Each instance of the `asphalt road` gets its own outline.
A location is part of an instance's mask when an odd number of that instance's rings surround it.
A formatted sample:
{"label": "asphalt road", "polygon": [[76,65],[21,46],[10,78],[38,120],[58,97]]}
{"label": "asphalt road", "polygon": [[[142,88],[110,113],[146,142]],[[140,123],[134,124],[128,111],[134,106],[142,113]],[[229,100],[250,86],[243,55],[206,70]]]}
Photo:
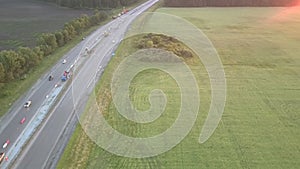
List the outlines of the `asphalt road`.
{"label": "asphalt road", "polygon": [[[49,115],[15,161],[11,168],[30,169],[48,168],[52,159],[54,148],[57,147],[57,143],[62,139],[65,133],[65,129],[74,115],[74,111],[82,112],[87,100],[93,89],[95,83],[112,56],[114,50],[122,39],[130,23],[142,12],[154,4],[158,0],[153,0],[146,3],[124,15],[103,26],[96,31],[80,43],[63,57],[55,66],[36,83],[28,93],[17,101],[12,107],[11,111],[1,119],[0,126],[0,144],[4,143],[6,139],[10,139],[11,143],[4,151],[9,151],[14,141],[16,141],[28,123],[35,115],[45,99],[49,94],[57,83],[61,83],[60,78],[64,71],[68,69],[72,65],[74,65],[74,70],[72,78],[67,81],[72,81],[71,85],[67,86],[62,93],[61,97],[49,113]],[[28,100],[32,100],[32,106],[29,108],[23,108],[23,104]],[[51,73],[54,77],[54,81],[48,81],[48,78]],[[26,116],[26,120],[24,124],[20,124],[20,120]],[[110,35],[106,37],[103,33],[109,29]],[[91,49],[91,54],[86,54],[85,48]],[[62,64],[63,59],[67,60],[67,64]]]}
{"label": "asphalt road", "polygon": [[[0,132],[1,138],[0,136],[1,151],[7,152],[11,147],[13,143],[19,136],[23,131],[25,127],[28,123],[31,120],[38,110],[46,97],[51,91],[54,87],[56,83],[60,82],[60,78],[63,72],[71,65],[70,63],[62,64],[62,59],[47,73],[42,76],[32,88],[28,91],[26,95],[25,95],[13,104],[11,109],[5,116],[1,118],[0,125]],[[68,55],[62,57],[67,60],[71,60],[75,58],[74,54],[78,53],[78,48],[71,50]],[[32,100],[32,105],[28,108],[24,108],[23,105],[27,100]],[[2,144],[9,138],[10,143],[4,151],[2,148]],[[54,76],[54,80],[48,82],[48,78],[51,73]],[[21,124],[20,125],[20,121],[23,117],[27,117],[25,123]],[[82,47],[82,43],[78,45]]]}

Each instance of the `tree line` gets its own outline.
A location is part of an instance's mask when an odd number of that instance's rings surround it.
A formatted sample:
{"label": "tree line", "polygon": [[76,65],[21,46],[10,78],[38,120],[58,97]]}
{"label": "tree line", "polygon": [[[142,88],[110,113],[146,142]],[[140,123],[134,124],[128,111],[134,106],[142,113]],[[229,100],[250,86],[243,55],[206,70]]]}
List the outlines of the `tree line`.
{"label": "tree line", "polygon": [[10,82],[14,80],[20,79],[25,76],[31,70],[36,66],[45,58],[51,54],[59,47],[64,45],[89,28],[98,24],[103,21],[108,17],[106,13],[97,11],[91,16],[83,15],[65,24],[63,29],[52,33],[44,33],[40,35],[37,39],[37,44],[34,48],[24,47],[20,47],[15,50],[4,50],[0,51],[0,89],[6,83]]}
{"label": "tree line", "polygon": [[166,6],[173,7],[229,7],[248,6],[258,6],[256,7],[265,6],[292,6],[297,4],[298,0],[164,0]]}
{"label": "tree line", "polygon": [[42,1],[53,2],[61,6],[63,6],[73,8],[91,8],[104,9],[108,9],[115,8],[121,6],[126,6],[130,5],[139,1],[140,0],[44,0]]}

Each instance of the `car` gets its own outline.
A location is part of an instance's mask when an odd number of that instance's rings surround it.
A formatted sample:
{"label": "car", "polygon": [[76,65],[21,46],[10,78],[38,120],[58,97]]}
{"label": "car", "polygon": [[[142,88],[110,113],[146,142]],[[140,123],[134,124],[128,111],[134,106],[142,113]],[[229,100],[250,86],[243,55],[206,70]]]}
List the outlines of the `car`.
{"label": "car", "polygon": [[54,78],[51,74],[48,79],[50,81],[52,81]]}
{"label": "car", "polygon": [[105,38],[106,37],[109,35],[109,32],[106,31],[105,30],[103,34]]}
{"label": "car", "polygon": [[1,152],[0,155],[0,164],[1,164],[5,156],[5,152]]}
{"label": "car", "polygon": [[60,83],[56,83],[54,87],[56,88],[62,85]]}
{"label": "car", "polygon": [[31,100],[28,100],[24,105],[25,108],[29,108],[31,106],[32,102]]}
{"label": "car", "polygon": [[65,58],[62,63],[63,64],[65,64],[67,62]]}
{"label": "car", "polygon": [[66,76],[62,76],[61,79],[62,82],[64,82],[68,79],[67,78]]}
{"label": "car", "polygon": [[24,117],[20,120],[20,124],[22,124],[26,121],[26,117]]}
{"label": "car", "polygon": [[70,73],[70,69],[68,69],[64,71],[64,75],[65,73],[66,75]]}
{"label": "car", "polygon": [[10,140],[8,138],[4,144],[3,144],[2,148],[4,149],[10,144]]}

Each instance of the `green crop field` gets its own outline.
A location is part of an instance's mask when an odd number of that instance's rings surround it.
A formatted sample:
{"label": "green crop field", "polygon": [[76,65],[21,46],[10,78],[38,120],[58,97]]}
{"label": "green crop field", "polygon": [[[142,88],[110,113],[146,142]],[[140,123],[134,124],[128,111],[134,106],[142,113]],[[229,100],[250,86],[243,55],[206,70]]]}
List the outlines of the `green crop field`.
{"label": "green crop field", "polygon": [[39,34],[46,32],[54,32],[59,29],[63,28],[64,24],[65,23],[83,14],[92,14],[93,10],[78,10],[67,8],[60,7],[53,4],[41,1],[23,0],[1,0],[0,11],[0,50],[9,49],[13,49],[20,46],[34,46],[35,40]]}
{"label": "green crop field", "polygon": [[[300,81],[300,33],[300,12],[291,8],[161,8],[156,11],[174,15],[184,18],[192,23],[206,34],[217,50],[225,70],[227,85],[227,95],[225,110],[218,127],[210,138],[204,144],[199,144],[198,139],[209,108],[210,100],[210,85],[208,76],[203,65],[194,57],[184,59],[196,76],[201,99],[200,110],[195,125],[185,139],[168,152],[149,158],[130,158],[114,155],[104,150],[91,140],[79,124],[59,163],[57,168],[92,168],[126,168],[130,169],[141,168],[168,168],[172,169],[195,168],[271,168],[299,168],[300,164]],[[172,125],[178,114],[173,113],[179,111],[180,93],[176,81],[164,72],[153,69],[142,71],[132,80],[129,88],[131,100],[138,110],[149,109],[148,94],[153,89],[162,89],[168,99],[165,111],[162,116],[152,123],[142,125],[126,120],[120,115],[112,102],[112,97],[110,93],[110,83],[114,71],[125,57],[137,50],[133,45],[138,41],[137,36],[124,41],[119,47],[116,54],[107,67],[96,89],[96,100],[99,108],[110,125],[125,135],[136,137],[147,137],[157,135]],[[92,123],[94,117],[87,117],[88,121]],[[93,107],[90,100],[87,110]]]}

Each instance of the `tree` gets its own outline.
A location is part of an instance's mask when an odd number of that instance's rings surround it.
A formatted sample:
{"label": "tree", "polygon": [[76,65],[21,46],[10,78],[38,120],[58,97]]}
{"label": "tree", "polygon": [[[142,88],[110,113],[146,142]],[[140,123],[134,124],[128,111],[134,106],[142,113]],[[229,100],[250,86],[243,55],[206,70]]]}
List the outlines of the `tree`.
{"label": "tree", "polygon": [[39,56],[34,51],[27,47],[19,47],[18,50],[18,54],[24,58],[25,60],[24,71],[26,72],[35,66],[39,63]]}
{"label": "tree", "polygon": [[95,25],[96,25],[100,22],[105,20],[108,17],[106,13],[102,11],[100,12],[97,10],[95,10],[94,12],[94,16],[93,14],[89,19],[90,25],[94,26]]}
{"label": "tree", "polygon": [[0,61],[0,83],[4,83],[5,81],[5,69],[2,63]]}
{"label": "tree", "polygon": [[80,34],[82,31],[82,25],[77,18],[76,20],[72,21],[71,24],[75,30],[76,34]]}
{"label": "tree", "polygon": [[47,37],[46,42],[50,47],[51,45],[52,50],[54,51],[58,46],[55,35],[52,33],[48,33],[46,37]]}
{"label": "tree", "polygon": [[166,0],[164,1],[166,6],[181,7],[194,7],[213,6],[218,6],[222,7],[231,6],[287,6],[294,5],[296,4],[298,0]]}
{"label": "tree", "polygon": [[83,27],[83,28],[87,28],[91,26],[90,21],[88,15],[85,14],[83,15],[79,18],[79,20],[81,23]]}
{"label": "tree", "polygon": [[65,44],[66,43],[71,40],[71,38],[67,30],[64,29],[62,32],[64,39]]}
{"label": "tree", "polygon": [[65,44],[64,33],[63,35],[62,31],[57,31],[59,32],[55,32],[55,36],[57,44],[59,47],[63,46]]}
{"label": "tree", "polygon": [[65,30],[68,32],[68,39],[73,39],[73,38],[76,34],[76,32],[74,28],[70,22],[69,22],[65,24],[64,29]]}
{"label": "tree", "polygon": [[38,59],[38,63],[39,62],[44,58],[44,54],[40,47],[38,46],[37,46],[33,48],[33,51],[36,55]]}
{"label": "tree", "polygon": [[3,65],[6,73],[5,75],[5,79],[6,81],[10,81],[20,77],[20,76],[24,74],[25,70],[24,68],[26,62],[24,57],[20,56],[17,52],[10,50],[9,51],[5,51],[1,52],[0,58]]}
{"label": "tree", "polygon": [[51,33],[42,33],[44,34],[40,35],[37,41],[37,43],[46,56],[52,53],[58,46],[57,44],[55,35]]}

